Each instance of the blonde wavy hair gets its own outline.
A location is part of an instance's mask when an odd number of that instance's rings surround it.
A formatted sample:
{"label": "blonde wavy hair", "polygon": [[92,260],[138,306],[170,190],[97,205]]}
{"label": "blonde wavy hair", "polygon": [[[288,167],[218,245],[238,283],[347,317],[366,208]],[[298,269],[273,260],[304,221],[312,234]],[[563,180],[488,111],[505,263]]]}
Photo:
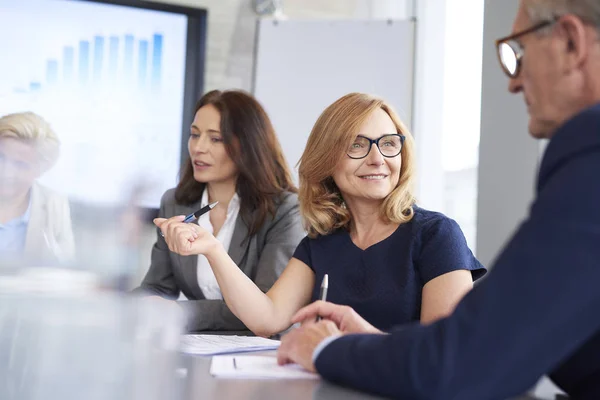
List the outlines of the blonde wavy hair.
{"label": "blonde wavy hair", "polygon": [[414,141],[411,134],[390,105],[384,100],[368,94],[360,93],[352,93],[342,97],[325,109],[316,122],[308,139],[307,144],[299,163],[299,198],[301,214],[309,237],[328,234],[340,228],[350,229],[352,218],[350,211],[346,207],[340,192],[332,177],[336,167],[346,154],[348,148],[355,139],[362,125],[375,110],[381,109],[389,115],[396,127],[397,132],[406,137],[401,153],[402,161],[399,180],[395,188],[384,200],[380,209],[382,218],[390,222],[402,224],[411,220],[414,214],[413,207],[415,200],[413,189],[415,172]]}

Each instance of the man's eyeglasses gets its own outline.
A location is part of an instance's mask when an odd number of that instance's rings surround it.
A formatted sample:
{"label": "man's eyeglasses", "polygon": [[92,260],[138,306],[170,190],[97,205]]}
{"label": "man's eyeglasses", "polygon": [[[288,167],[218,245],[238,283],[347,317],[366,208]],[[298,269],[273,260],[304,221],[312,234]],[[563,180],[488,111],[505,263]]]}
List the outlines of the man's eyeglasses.
{"label": "man's eyeglasses", "polygon": [[347,155],[351,158],[356,159],[361,159],[366,157],[369,153],[373,144],[375,144],[383,156],[389,158],[399,155],[402,149],[405,140],[405,136],[400,134],[387,134],[376,139],[372,139],[359,135],[350,146],[347,151]]}
{"label": "man's eyeglasses", "polygon": [[534,32],[546,27],[556,22],[558,18],[555,19],[541,22],[527,29],[496,40],[496,46],[498,59],[503,70],[509,78],[516,78],[520,72],[522,60],[523,52],[522,48],[515,39]]}

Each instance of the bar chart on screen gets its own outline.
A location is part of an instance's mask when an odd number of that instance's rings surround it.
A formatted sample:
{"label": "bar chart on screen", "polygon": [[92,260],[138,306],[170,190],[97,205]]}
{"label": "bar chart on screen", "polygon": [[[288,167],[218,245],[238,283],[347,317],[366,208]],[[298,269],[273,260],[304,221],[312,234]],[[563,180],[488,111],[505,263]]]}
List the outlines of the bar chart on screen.
{"label": "bar chart on screen", "polygon": [[159,90],[161,85],[163,54],[163,33],[153,33],[150,39],[144,38],[137,38],[131,34],[114,34],[107,36],[96,35],[89,39],[76,40],[62,47],[62,51],[58,51],[59,57],[49,58],[44,61],[45,71],[41,80],[33,80],[24,85],[12,87],[16,93],[35,92],[45,89],[66,88],[81,88],[91,84],[91,89],[112,88],[116,85],[130,85],[141,90],[150,89],[154,91]]}
{"label": "bar chart on screen", "polygon": [[[187,16],[173,13],[82,1],[42,0],[0,0],[0,45],[3,61],[0,66],[0,116],[13,112],[34,111],[49,122],[61,140],[61,155],[56,166],[42,177],[42,182],[78,200],[105,203],[120,203],[124,189],[137,181],[152,182],[152,186],[140,203],[145,206],[156,207],[162,192],[175,185],[180,163],[182,117],[186,56]],[[155,158],[161,153],[160,164]]]}

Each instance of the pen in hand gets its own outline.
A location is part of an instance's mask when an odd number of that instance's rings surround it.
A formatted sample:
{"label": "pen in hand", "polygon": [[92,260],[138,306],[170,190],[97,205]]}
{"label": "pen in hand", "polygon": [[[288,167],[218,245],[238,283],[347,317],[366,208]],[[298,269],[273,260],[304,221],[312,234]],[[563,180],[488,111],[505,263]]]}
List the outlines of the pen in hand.
{"label": "pen in hand", "polygon": [[[218,204],[218,200],[214,202],[209,204],[203,207],[199,210],[186,216],[182,222],[186,223],[190,223],[195,221],[212,209]],[[164,235],[161,230],[160,232],[159,230],[160,235],[164,238]]]}
{"label": "pen in hand", "polygon": [[183,221],[184,223],[188,223],[193,222],[198,219],[204,214],[213,209],[218,203],[218,201],[209,204],[203,207],[199,210],[194,213],[190,214],[185,217]]}
{"label": "pen in hand", "polygon": [[[328,288],[328,274],[325,274],[323,278],[322,283],[320,289],[320,294],[319,299],[322,301],[326,301],[327,294]],[[321,317],[317,314],[316,321],[316,322],[320,321]]]}

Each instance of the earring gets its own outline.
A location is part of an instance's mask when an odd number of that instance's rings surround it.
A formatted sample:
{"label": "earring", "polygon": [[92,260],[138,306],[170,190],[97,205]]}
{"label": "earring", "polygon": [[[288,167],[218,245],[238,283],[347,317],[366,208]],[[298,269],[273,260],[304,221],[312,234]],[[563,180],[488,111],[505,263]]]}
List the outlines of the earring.
{"label": "earring", "polygon": [[339,198],[340,200],[340,204],[341,208],[345,210],[346,209],[347,209],[346,203],[345,202],[341,194],[342,193],[338,193]]}

